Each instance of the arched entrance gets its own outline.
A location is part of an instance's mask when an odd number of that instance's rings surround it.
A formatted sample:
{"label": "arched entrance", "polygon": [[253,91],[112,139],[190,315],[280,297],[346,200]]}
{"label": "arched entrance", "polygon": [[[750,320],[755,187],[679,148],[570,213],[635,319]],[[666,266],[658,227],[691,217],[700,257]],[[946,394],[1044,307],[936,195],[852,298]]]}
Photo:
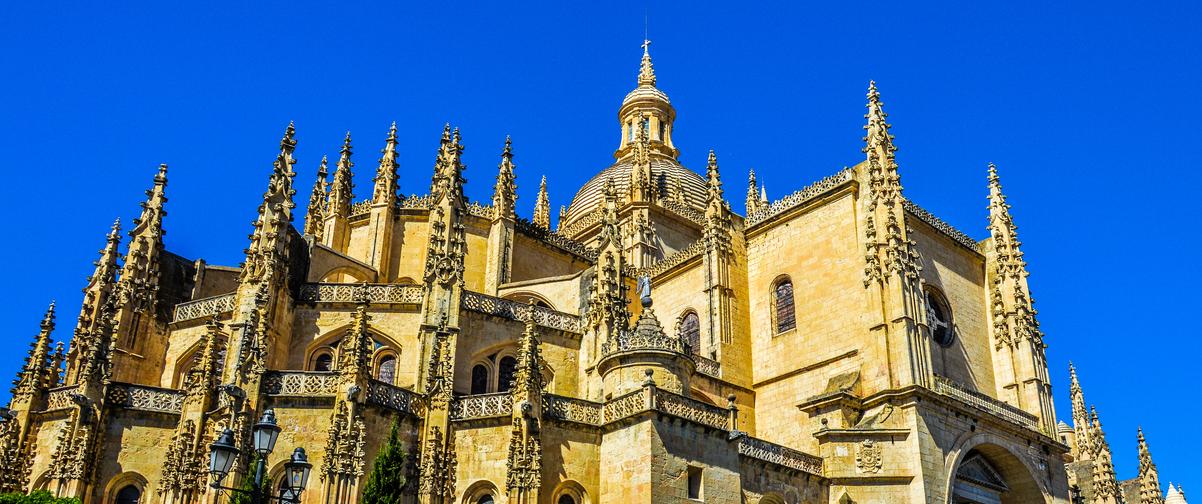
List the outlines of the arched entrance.
{"label": "arched entrance", "polygon": [[980,444],[967,451],[956,468],[951,479],[951,504],[1021,504],[1042,503],[1046,501],[1042,490],[1032,475],[1031,469],[1021,460],[1007,449],[991,444]]}

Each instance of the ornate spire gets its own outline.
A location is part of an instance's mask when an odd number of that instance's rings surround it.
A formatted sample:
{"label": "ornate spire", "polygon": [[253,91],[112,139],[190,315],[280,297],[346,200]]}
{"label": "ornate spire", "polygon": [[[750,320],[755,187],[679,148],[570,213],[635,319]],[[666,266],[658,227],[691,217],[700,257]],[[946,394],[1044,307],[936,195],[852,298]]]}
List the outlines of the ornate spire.
{"label": "ornate spire", "polygon": [[533,215],[533,223],[545,229],[550,229],[550,206],[546,182],[546,175],[541,177],[540,186]]}
{"label": "ornate spire", "polygon": [[557,222],[557,227],[562,229],[563,225],[566,220],[566,206],[561,205],[559,210]]}
{"label": "ornate spire", "polygon": [[339,351],[341,360],[338,367],[340,373],[351,382],[356,382],[366,379],[370,373],[369,366],[371,353],[373,349],[373,340],[369,331],[369,325],[371,318],[367,313],[368,304],[365,299],[360,299],[352,318],[352,323],[349,333],[340,343]]}
{"label": "ornate spire", "polygon": [[355,164],[351,161],[352,151],[352,144],[351,135],[349,130],[346,134],[334,175],[332,184],[329,190],[328,203],[326,217],[348,217],[353,197],[353,179],[352,168]]}
{"label": "ornate spire", "polygon": [[709,152],[707,162],[707,200],[711,205],[715,202],[723,202],[723,195],[722,184],[720,178],[719,169],[715,152],[711,149]]}
{"label": "ornate spire", "polygon": [[1092,482],[1094,495],[1093,502],[1097,504],[1118,504],[1121,500],[1121,491],[1116,478],[1111,451],[1104,434],[1096,409],[1091,406],[1091,436],[1093,444],[1093,463]]}
{"label": "ornate spire", "polygon": [[723,252],[730,252],[730,239],[731,223],[729,205],[724,199],[717,160],[714,151],[710,150],[707,163],[707,206],[705,214],[706,222],[704,233],[708,244],[706,248]]}
{"label": "ornate spire", "polygon": [[458,127],[452,131],[448,123],[444,128],[440,144],[440,148],[436,159],[435,170],[431,186],[431,197],[436,204],[445,200],[452,206],[459,208],[464,208],[463,191],[463,185],[466,181],[461,177],[464,166],[461,160],[463,148]]}
{"label": "ornate spire", "polygon": [[865,284],[884,283],[894,275],[900,276],[917,290],[918,273],[920,269],[916,244],[909,237],[909,230],[904,216],[902,188],[894,155],[896,150],[880,97],[874,82],[870,82],[867,104],[865,146],[868,193],[867,202],[869,209],[865,228],[867,237]]}
{"label": "ornate spire", "polygon": [[633,145],[633,165],[631,170],[630,191],[630,197],[631,201],[649,202],[653,200],[655,191],[652,175],[651,160],[651,146],[646,126],[643,122],[639,122]]}
{"label": "ornate spire", "polygon": [[[225,339],[221,332],[223,325],[215,319],[211,319],[208,323],[203,337],[201,354],[198,362],[187,374],[184,385],[185,393],[190,397],[202,397],[206,394],[210,393],[219,385],[224,362],[223,363]],[[207,409],[209,405],[201,405]]]}
{"label": "ornate spire", "polygon": [[328,176],[327,167],[327,157],[323,156],[317,172],[317,177],[312,189],[305,219],[304,230],[305,235],[315,236],[320,237],[324,230],[325,210],[327,195]]}
{"label": "ornate spire", "polygon": [[120,219],[116,219],[107,235],[105,247],[99,252],[100,256],[94,263],[96,267],[84,290],[84,298],[67,358],[66,384],[77,384],[81,374],[97,351],[106,351],[114,305],[113,295],[116,290],[120,239]]}
{"label": "ornate spire", "polygon": [[14,382],[14,387],[11,391],[13,403],[24,402],[38,396],[46,391],[56,379],[55,374],[57,370],[52,368],[51,335],[55,326],[55,303],[52,300],[40,324],[40,331],[30,346],[30,350],[22,370]]}
{"label": "ornate spire", "polygon": [[760,189],[757,185],[757,181],[755,173],[753,169],[749,169],[747,196],[746,194],[746,214],[749,216],[762,208],[761,204]]}
{"label": "ornate spire", "polygon": [[[153,187],[145,192],[147,198],[141,205],[142,210],[140,216],[133,221],[134,226],[128,233],[131,239],[119,279],[120,303],[121,307],[129,307],[138,313],[153,307],[159,283],[159,260],[163,250],[163,219],[166,214],[165,205],[167,199],[165,195],[167,164],[161,164],[153,180]],[[119,328],[119,330],[132,330],[136,328]]]}
{"label": "ornate spire", "polygon": [[516,193],[517,188],[511,138],[507,135],[501,157],[501,162],[498,167],[498,173],[494,187],[493,202],[494,211],[498,217],[513,218],[515,213]]}
{"label": "ornate spire", "polygon": [[431,227],[424,275],[428,286],[436,282],[445,287],[456,285],[461,287],[463,283],[464,259],[466,252],[465,228],[461,219],[461,213],[464,207],[463,185],[465,181],[461,174],[464,168],[461,159],[463,148],[458,128],[453,133],[447,124],[443,131],[431,186],[431,198],[433,202],[431,213]]}
{"label": "ornate spire", "polygon": [[291,167],[296,163],[292,155],[296,145],[294,124],[290,122],[281,141],[279,154],[273,164],[273,169],[268,181],[268,187],[258,211],[258,216],[253,224],[254,230],[250,237],[251,245],[246,250],[247,258],[242,267],[242,280],[252,282],[270,278],[269,283],[284,280],[268,274],[281,270],[287,257],[287,247],[294,205],[293,198],[294,194],[293,181],[295,173]]}
{"label": "ornate spire", "polygon": [[1073,425],[1078,458],[1088,459],[1092,454],[1092,426],[1081,386],[1074,366],[1070,361],[1070,396],[1072,404]]}
{"label": "ornate spire", "polygon": [[644,40],[642,47],[644,51],[642,57],[638,79],[638,86],[649,86],[654,87],[656,84],[656,78],[651,58],[649,52],[650,40]]}
{"label": "ornate spire", "polygon": [[1155,464],[1153,463],[1148,446],[1141,428],[1137,428],[1137,432],[1139,459],[1140,504],[1162,504],[1164,502],[1158,477],[1158,472]]}
{"label": "ornate spire", "polygon": [[542,447],[541,449],[541,396],[544,385],[541,370],[540,342],[536,327],[536,314],[532,301],[527,312],[526,329],[519,338],[518,363],[514,372],[513,385],[510,390],[513,407],[511,416],[512,430],[508,449],[506,487],[510,502],[526,504],[537,504],[540,492]]}
{"label": "ornate spire", "polygon": [[390,128],[385,147],[382,151],[382,156],[379,160],[379,164],[374,181],[373,204],[380,205],[390,205],[395,203],[398,186],[397,163],[397,154],[396,150],[397,142],[397,130],[395,120]]}
{"label": "ornate spire", "polygon": [[1010,207],[1002,190],[996,166],[991,162],[988,167],[989,193],[989,229],[992,239],[995,273],[993,284],[993,315],[997,345],[1016,345],[1025,341],[1030,341],[1043,348],[1043,336],[1036,318],[1027,282],[1027,272],[1017,235],[1017,228],[1008,212]]}

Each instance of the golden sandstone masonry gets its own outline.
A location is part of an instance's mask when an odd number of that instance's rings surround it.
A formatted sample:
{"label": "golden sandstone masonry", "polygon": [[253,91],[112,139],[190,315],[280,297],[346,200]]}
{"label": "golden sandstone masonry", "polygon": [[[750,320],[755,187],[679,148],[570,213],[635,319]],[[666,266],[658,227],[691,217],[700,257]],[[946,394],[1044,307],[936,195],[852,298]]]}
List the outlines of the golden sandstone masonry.
{"label": "golden sandstone masonry", "polygon": [[[114,224],[88,285],[69,349],[50,347],[56,316],[51,305],[13,392],[10,419],[0,423],[0,491],[42,489],[90,503],[215,503],[207,483],[208,445],[227,427],[245,449],[253,422],[271,408],[283,426],[276,455],[304,446],[315,466],[303,503],[357,503],[376,452],[396,420],[410,456],[409,503],[908,503],[1161,502],[1157,474],[1141,432],[1139,481],[1118,484],[1097,413],[1088,412],[1075,374],[1071,387],[1075,427],[1056,423],[1044,350],[1018,239],[995,166],[988,168],[989,237],[979,243],[905,199],[880,93],[870,84],[862,161],[774,202],[750,173],[743,216],[727,204],[717,156],[711,151],[703,176],[679,164],[673,140],[675,109],[659,87],[646,44],[636,86],[619,108],[620,138],[614,163],[581,187],[552,230],[545,176],[530,221],[517,217],[514,146],[505,141],[489,206],[465,201],[461,134],[448,127],[441,134],[428,193],[403,197],[397,184],[397,127],[390,129],[366,200],[352,196],[353,142],[348,132],[333,170],[322,158],[305,215],[295,215],[294,128],[286,128],[241,266],[228,268],[178,256],[164,248],[167,166],[160,167],[122,253],[119,224]],[[272,488],[280,487],[283,456],[268,467]]]}

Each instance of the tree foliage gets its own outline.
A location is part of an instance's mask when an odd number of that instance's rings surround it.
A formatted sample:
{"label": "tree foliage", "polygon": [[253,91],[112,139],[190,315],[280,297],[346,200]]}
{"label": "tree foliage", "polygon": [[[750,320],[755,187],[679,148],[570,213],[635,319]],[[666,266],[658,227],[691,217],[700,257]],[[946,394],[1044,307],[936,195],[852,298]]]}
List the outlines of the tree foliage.
{"label": "tree foliage", "polygon": [[60,498],[53,496],[50,492],[43,490],[39,490],[27,495],[23,493],[10,493],[0,494],[0,504],[80,504],[79,500],[75,498]]}
{"label": "tree foliage", "polygon": [[382,447],[374,459],[372,471],[364,489],[363,504],[392,504],[400,502],[407,483],[406,474],[406,462],[407,456],[399,439],[399,426],[395,419],[392,423],[387,443]]}

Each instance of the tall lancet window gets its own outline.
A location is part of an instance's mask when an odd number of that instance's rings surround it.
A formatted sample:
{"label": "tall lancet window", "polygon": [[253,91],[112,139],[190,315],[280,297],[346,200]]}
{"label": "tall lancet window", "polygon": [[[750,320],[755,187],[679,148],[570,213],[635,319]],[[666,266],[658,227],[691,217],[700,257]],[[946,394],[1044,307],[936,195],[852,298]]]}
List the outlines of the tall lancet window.
{"label": "tall lancet window", "polygon": [[783,333],[795,329],[796,325],[795,307],[793,286],[791,282],[788,278],[784,278],[776,282],[773,289],[775,329],[776,333]]}
{"label": "tall lancet window", "polygon": [[691,354],[696,355],[700,355],[700,331],[699,318],[696,312],[689,310],[681,319],[679,328],[680,336],[684,342],[688,347]]}

